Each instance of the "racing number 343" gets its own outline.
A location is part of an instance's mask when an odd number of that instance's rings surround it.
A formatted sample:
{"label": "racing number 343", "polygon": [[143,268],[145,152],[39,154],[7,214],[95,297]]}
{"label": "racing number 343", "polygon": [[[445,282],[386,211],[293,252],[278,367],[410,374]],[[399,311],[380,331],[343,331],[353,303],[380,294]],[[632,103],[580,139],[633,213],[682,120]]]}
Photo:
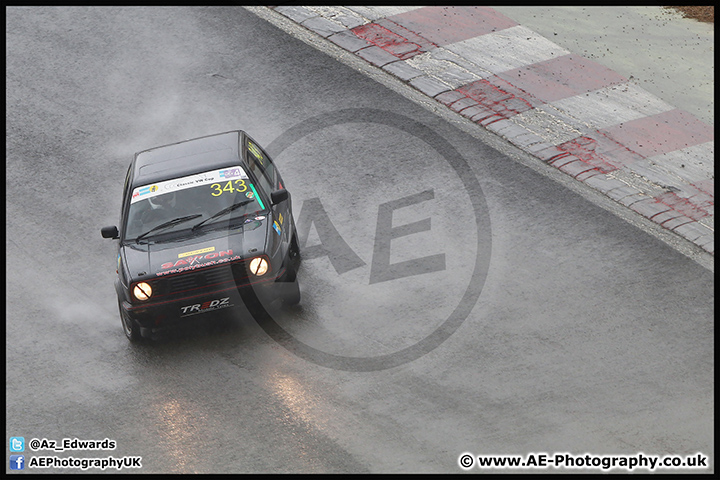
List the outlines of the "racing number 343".
{"label": "racing number 343", "polygon": [[[247,187],[243,179],[239,179],[234,181],[227,181],[224,186],[219,183],[215,183],[210,186],[212,190],[211,195],[214,196],[219,196],[226,192],[232,193],[237,192],[241,193],[246,191]],[[235,186],[232,186],[234,182]]]}

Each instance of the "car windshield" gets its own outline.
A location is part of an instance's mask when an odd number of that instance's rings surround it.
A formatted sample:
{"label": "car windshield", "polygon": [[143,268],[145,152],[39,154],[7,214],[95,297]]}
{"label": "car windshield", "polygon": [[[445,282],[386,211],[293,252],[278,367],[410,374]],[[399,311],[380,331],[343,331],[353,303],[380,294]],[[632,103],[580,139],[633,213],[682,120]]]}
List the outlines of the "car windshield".
{"label": "car windshield", "polygon": [[[258,194],[258,187],[252,181],[241,166],[233,166],[135,188],[132,193],[126,226],[125,239],[134,240],[138,237],[148,239],[158,234],[162,235],[174,231],[189,229],[200,223],[202,228],[222,222],[228,225],[230,220],[262,211],[265,207],[262,199]],[[182,218],[189,221],[176,221]]]}

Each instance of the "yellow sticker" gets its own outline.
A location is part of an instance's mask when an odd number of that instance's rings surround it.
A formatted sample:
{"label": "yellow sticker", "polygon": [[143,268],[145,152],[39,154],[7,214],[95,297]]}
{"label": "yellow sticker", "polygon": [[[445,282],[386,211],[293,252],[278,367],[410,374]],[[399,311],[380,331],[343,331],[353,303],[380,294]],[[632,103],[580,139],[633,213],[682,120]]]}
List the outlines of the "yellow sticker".
{"label": "yellow sticker", "polygon": [[203,249],[202,249],[184,253],[178,254],[178,258],[188,257],[187,256],[197,255],[214,251],[216,247],[208,247]]}
{"label": "yellow sticker", "polygon": [[248,141],[248,148],[251,153],[262,163],[260,164],[264,163],[264,158],[261,152],[256,145],[255,146],[252,142]]}
{"label": "yellow sticker", "polygon": [[256,145],[255,146],[252,142],[248,141],[248,148],[255,157],[261,158],[262,156],[259,150]]}
{"label": "yellow sticker", "polygon": [[283,217],[281,212],[279,215],[279,221],[282,226],[283,223]]}

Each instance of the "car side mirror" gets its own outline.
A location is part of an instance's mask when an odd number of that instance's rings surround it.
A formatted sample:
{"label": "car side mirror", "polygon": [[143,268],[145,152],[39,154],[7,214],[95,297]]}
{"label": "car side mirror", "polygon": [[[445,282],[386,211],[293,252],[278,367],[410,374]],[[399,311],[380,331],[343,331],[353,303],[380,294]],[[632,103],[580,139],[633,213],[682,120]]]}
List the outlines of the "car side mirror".
{"label": "car side mirror", "polygon": [[119,234],[118,230],[116,226],[109,226],[107,227],[102,227],[101,229],[101,233],[103,238],[108,238],[115,239],[119,238]]}
{"label": "car side mirror", "polygon": [[276,205],[288,199],[289,197],[289,192],[285,189],[281,189],[271,193],[271,204]]}

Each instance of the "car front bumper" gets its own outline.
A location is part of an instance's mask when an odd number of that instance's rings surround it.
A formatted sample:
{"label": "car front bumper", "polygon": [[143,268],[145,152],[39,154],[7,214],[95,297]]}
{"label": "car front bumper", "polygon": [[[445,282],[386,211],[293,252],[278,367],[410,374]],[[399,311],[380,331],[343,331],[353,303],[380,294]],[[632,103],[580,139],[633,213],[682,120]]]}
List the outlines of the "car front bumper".
{"label": "car front bumper", "polygon": [[235,284],[215,286],[201,291],[196,291],[190,295],[171,298],[145,304],[132,304],[126,301],[121,302],[122,313],[130,318],[138,325],[143,336],[147,337],[164,330],[173,328],[185,323],[197,323],[214,316],[216,313],[244,305],[249,308],[248,302],[256,300],[263,304],[272,302],[280,298],[283,286],[283,276],[285,272],[281,271],[275,276],[254,283],[239,285]]}

